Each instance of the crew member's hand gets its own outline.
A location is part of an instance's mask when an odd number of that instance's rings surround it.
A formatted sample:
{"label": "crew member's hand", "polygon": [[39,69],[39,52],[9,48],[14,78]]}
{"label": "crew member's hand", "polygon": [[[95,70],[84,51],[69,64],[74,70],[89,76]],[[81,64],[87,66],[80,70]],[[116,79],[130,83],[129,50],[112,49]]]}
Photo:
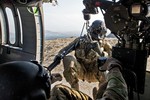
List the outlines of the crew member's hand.
{"label": "crew member's hand", "polygon": [[117,59],[110,57],[111,58],[107,58],[106,62],[101,66],[99,68],[100,71],[108,70],[109,71],[115,67],[118,67],[121,71],[122,69],[120,61],[117,60]]}
{"label": "crew member's hand", "polygon": [[51,75],[51,83],[53,83],[57,81],[61,81],[62,79],[62,75],[58,73],[54,73],[52,74]]}

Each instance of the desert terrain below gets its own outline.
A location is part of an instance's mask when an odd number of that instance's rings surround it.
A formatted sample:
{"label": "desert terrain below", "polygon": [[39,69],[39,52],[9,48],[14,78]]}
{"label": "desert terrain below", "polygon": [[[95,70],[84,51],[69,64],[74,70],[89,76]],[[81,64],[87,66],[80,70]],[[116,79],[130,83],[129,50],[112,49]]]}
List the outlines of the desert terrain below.
{"label": "desert terrain below", "polygon": [[[43,66],[47,66],[51,64],[55,56],[59,51],[61,49],[67,45],[75,39],[76,38],[71,37],[73,38],[64,38],[52,40],[46,40],[44,46],[44,57]],[[80,86],[80,90],[85,93],[92,97],[92,92],[93,88],[98,86],[98,82],[93,83],[89,83],[85,81],[80,80],[79,82]],[[62,62],[54,69],[53,69],[52,73],[59,73],[63,76],[63,69]],[[63,79],[64,80],[55,83],[51,85],[53,86],[52,87],[56,84],[64,84],[68,86],[70,86],[66,81],[63,77]],[[107,40],[112,46],[116,44],[116,39],[109,39],[111,38],[107,39]],[[147,61],[147,70],[149,70],[150,72],[150,56]]]}

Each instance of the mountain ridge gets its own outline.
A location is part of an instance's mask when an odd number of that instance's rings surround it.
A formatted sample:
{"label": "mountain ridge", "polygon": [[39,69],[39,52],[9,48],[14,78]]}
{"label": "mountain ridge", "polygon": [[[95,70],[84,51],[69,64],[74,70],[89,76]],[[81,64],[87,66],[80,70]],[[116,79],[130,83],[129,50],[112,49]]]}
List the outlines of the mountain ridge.
{"label": "mountain ridge", "polygon": [[[75,37],[79,37],[80,36],[80,32],[74,32],[76,31],[72,32],[56,32],[48,30],[45,30],[45,36],[44,34],[45,40],[52,40],[60,38],[64,38]],[[111,33],[106,36],[108,38],[117,38]]]}

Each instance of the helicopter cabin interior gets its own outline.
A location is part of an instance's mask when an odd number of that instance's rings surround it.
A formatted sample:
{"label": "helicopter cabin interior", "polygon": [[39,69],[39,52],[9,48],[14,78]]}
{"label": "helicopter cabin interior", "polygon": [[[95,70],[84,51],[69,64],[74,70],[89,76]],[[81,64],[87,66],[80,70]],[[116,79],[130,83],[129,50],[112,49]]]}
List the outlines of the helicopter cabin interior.
{"label": "helicopter cabin interior", "polygon": [[0,5],[0,63],[9,62],[7,61],[11,61],[26,60],[24,61],[34,60],[38,61],[40,63],[42,62],[43,48],[43,38],[44,34],[43,23],[43,13],[40,7],[38,9],[35,15],[34,13],[30,12],[31,8],[29,7],[27,7],[17,6],[13,4],[8,2],[6,1],[6,2],[0,1],[1,2]]}
{"label": "helicopter cabin interior", "polygon": [[[4,0],[1,1],[0,2],[0,64],[12,61],[28,61],[35,60],[39,62],[40,63],[42,63],[43,59],[43,55],[44,37],[44,27],[43,23],[44,23],[42,7],[41,9],[40,6],[36,14],[34,14],[29,10],[32,8],[23,6],[18,6],[8,2],[4,2],[6,1]],[[134,93],[134,100],[150,100],[149,91],[150,93],[150,72],[147,71],[146,73],[145,84],[145,89],[144,94],[139,94],[140,95],[140,99],[138,99],[138,95],[137,93]],[[5,0],[7,1],[9,1],[10,0]]]}

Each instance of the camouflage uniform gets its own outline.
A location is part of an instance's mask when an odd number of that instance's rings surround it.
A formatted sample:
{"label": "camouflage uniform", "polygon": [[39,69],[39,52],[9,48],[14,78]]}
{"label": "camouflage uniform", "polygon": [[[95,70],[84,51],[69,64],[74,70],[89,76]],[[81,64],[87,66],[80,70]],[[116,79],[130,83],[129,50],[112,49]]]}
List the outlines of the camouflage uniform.
{"label": "camouflage uniform", "polygon": [[[123,77],[122,76],[122,75],[118,68],[113,68],[107,75],[107,81],[102,85],[100,87],[97,94],[96,99],[97,100],[128,100],[128,97],[127,86]],[[50,100],[92,100],[89,96],[79,91],[75,90],[63,85],[59,84],[60,85],[57,85],[53,88],[51,94],[52,92]]]}
{"label": "camouflage uniform", "polygon": [[92,100],[92,98],[91,98],[87,95],[83,93],[80,91],[75,90],[67,86],[60,84],[57,85],[56,84],[52,90],[51,95],[49,100]]}
{"label": "camouflage uniform", "polygon": [[[74,41],[67,46],[61,50],[60,50],[59,54],[62,54],[62,52],[66,51],[69,47],[73,45],[73,44],[76,45],[74,49],[75,53],[75,56],[69,55],[65,56],[63,60],[64,67],[64,71],[63,74],[66,80],[66,81],[70,83],[71,87],[76,89],[79,90],[79,88],[78,79],[85,80],[89,82],[95,82],[99,81],[100,83],[104,81],[105,80],[104,75],[105,74],[99,71],[98,72],[97,60],[99,57],[104,56],[108,56],[110,54],[111,50],[111,46],[106,43],[105,44],[97,41],[91,41],[88,37],[86,34],[85,36],[75,39]],[[110,53],[107,53],[103,50],[105,50]],[[108,48],[103,48],[106,47]]]}

